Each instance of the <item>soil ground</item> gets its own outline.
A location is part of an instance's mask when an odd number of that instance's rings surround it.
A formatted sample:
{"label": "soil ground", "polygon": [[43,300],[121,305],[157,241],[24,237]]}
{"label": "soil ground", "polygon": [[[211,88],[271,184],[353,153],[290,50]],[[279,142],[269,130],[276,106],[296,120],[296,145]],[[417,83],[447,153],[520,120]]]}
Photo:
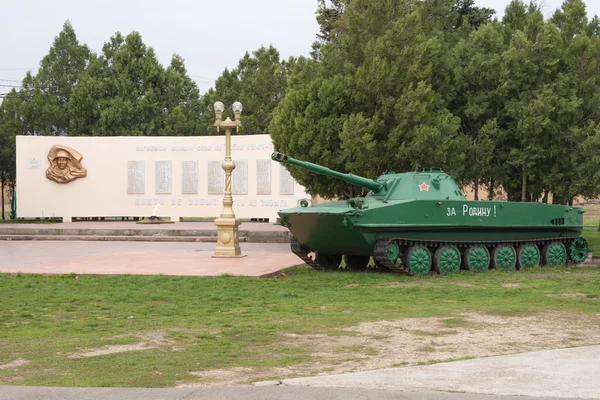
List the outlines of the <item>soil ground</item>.
{"label": "soil ground", "polygon": [[466,312],[457,318],[419,318],[365,323],[346,329],[347,336],[281,334],[281,346],[299,346],[311,349],[315,362],[284,368],[236,368],[225,370],[190,371],[198,378],[198,383],[181,385],[180,387],[211,387],[244,385],[255,381],[280,380],[293,377],[326,375],[404,366],[411,366],[464,359],[600,344],[600,313],[595,315],[575,315],[557,312],[549,312],[540,314],[523,316],[484,315]]}

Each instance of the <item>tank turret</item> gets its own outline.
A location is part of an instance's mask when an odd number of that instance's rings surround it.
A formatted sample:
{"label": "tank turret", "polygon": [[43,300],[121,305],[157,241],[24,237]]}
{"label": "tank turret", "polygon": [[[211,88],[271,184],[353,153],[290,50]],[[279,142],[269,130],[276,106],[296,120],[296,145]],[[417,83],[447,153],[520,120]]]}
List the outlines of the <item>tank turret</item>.
{"label": "tank turret", "polygon": [[316,173],[341,179],[348,183],[371,190],[372,192],[376,194],[382,191],[386,188],[386,184],[378,181],[358,176],[351,174],[347,174],[332,170],[326,167],[312,163],[298,160],[278,152],[273,152],[271,158],[275,161],[282,163],[287,163],[298,166]]}

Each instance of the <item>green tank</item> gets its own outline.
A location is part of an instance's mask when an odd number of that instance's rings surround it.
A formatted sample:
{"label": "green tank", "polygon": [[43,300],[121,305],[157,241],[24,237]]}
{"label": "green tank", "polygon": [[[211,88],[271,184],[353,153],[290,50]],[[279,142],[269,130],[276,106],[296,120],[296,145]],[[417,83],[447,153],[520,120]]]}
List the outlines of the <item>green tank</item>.
{"label": "green tank", "polygon": [[351,184],[368,189],[367,196],[328,202],[312,206],[308,200],[300,201],[298,207],[278,211],[279,222],[292,232],[291,250],[313,268],[323,270],[338,269],[343,257],[347,268],[353,270],[365,270],[372,256],[375,268],[414,275],[424,275],[432,271],[444,274],[457,272],[461,268],[479,272],[494,268],[504,270],[527,269],[537,265],[559,266],[586,261],[589,244],[581,237],[584,209],[570,206],[500,201],[468,201],[452,176],[438,169],[423,169],[414,172],[385,174],[373,179],[338,172],[322,166],[297,160],[275,151],[271,160],[295,165],[320,174],[339,178]]}

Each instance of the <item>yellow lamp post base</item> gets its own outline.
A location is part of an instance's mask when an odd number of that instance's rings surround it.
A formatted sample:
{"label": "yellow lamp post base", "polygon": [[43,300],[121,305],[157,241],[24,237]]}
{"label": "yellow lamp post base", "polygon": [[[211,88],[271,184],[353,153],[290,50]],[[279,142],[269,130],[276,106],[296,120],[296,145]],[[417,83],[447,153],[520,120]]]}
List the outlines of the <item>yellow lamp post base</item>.
{"label": "yellow lamp post base", "polygon": [[211,257],[218,258],[237,258],[246,257],[241,252],[238,240],[238,228],[241,223],[240,219],[230,218],[219,218],[214,221],[218,229],[217,236],[217,244],[214,255]]}

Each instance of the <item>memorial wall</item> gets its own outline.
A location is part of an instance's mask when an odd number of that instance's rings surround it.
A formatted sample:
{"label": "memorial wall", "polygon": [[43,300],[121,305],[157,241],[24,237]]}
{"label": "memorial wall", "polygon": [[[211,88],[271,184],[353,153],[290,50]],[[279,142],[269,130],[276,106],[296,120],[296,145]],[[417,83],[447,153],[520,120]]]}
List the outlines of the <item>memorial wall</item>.
{"label": "memorial wall", "polygon": [[[225,156],[225,136],[183,137],[49,137],[17,136],[17,213],[18,217],[62,217],[65,222],[74,217],[168,217],[176,221],[182,217],[218,217],[223,209],[224,173],[221,164]],[[296,183],[284,166],[269,159],[274,148],[269,135],[233,135],[231,155],[236,167],[232,175],[233,208],[238,218],[266,218],[275,222],[278,209],[295,207],[300,199],[309,198],[303,187]]]}

